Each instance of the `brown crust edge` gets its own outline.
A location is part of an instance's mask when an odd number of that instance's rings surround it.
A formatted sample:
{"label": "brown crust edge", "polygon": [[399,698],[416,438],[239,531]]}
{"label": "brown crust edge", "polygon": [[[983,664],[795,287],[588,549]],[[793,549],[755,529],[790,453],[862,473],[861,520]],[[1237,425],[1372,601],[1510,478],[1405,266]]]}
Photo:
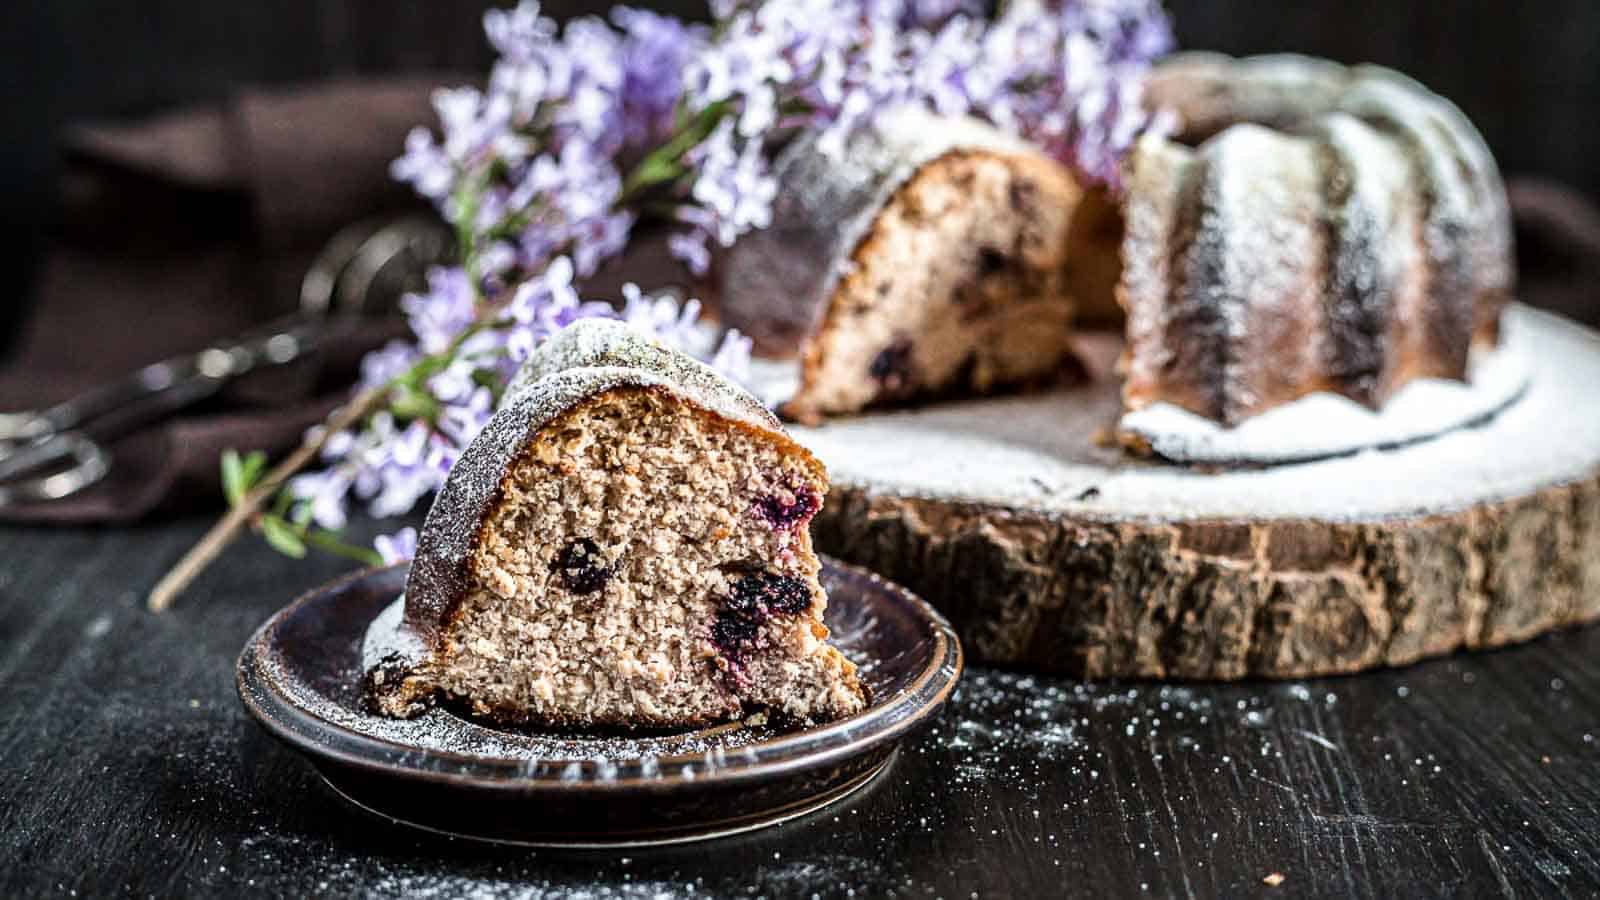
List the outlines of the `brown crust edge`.
{"label": "brown crust edge", "polygon": [[1161,522],[1057,516],[992,506],[880,495],[838,484],[813,525],[818,547],[917,590],[950,617],[972,657],[979,662],[1098,678],[1232,679],[1313,677],[1402,665],[1463,649],[1480,649],[1521,642],[1551,631],[1600,619],[1600,474],[1599,468],[1576,480],[1450,513],[1349,523],[1295,520]]}

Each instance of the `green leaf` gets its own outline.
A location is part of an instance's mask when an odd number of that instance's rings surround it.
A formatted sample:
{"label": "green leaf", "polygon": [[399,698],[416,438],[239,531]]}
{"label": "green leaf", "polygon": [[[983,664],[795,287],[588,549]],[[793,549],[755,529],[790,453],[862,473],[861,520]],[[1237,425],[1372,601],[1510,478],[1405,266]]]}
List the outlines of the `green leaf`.
{"label": "green leaf", "polygon": [[244,465],[237,451],[231,448],[223,451],[221,458],[221,479],[224,494],[230,506],[238,506],[248,489],[245,483]]}
{"label": "green leaf", "polygon": [[254,489],[266,467],[268,457],[264,451],[256,450],[248,454],[243,458],[242,467],[246,489]]}
{"label": "green leaf", "polygon": [[307,550],[304,542],[289,523],[275,516],[262,516],[259,522],[262,534],[267,543],[284,555],[297,559],[305,557]]}
{"label": "green leaf", "polygon": [[631,181],[636,190],[649,186],[676,179],[686,171],[686,167],[677,160],[654,155],[644,160],[634,172]]}
{"label": "green leaf", "polygon": [[238,506],[248,492],[256,486],[266,466],[267,458],[263,451],[253,451],[243,457],[235,450],[231,448],[224,450],[221,459],[221,477],[224,494],[231,506]]}
{"label": "green leaf", "polygon": [[663,144],[640,161],[626,178],[617,203],[619,207],[634,200],[639,193],[655,185],[675,180],[687,172],[688,168],[682,162],[682,157],[711,134],[729,108],[728,101],[719,101],[707,106],[698,113],[680,122],[677,132]]}
{"label": "green leaf", "polygon": [[296,498],[287,486],[279,488],[273,500],[271,514],[280,517],[285,516],[289,511]]}
{"label": "green leaf", "polygon": [[439,403],[427,393],[408,386],[397,390],[394,394],[390,404],[390,412],[398,419],[405,421],[420,419],[431,421],[439,413]]}

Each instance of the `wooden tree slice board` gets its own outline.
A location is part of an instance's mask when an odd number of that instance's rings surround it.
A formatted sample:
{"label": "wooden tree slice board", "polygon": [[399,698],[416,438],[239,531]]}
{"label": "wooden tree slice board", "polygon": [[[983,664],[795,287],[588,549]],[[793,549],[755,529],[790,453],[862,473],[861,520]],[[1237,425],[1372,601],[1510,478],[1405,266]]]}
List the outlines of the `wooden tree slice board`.
{"label": "wooden tree slice board", "polygon": [[1205,471],[1128,456],[1100,439],[1119,414],[1118,385],[1109,376],[1072,390],[871,415],[793,431],[828,464],[834,487],[813,528],[819,548],[880,572],[920,592],[952,618],[974,658],[984,662],[1101,677],[1220,679],[1311,676],[1401,664],[1459,649],[1497,646],[1600,617],[1600,335],[1552,315],[1516,305],[1507,311],[1505,352],[1525,354],[1529,385],[1519,398],[1483,424],[1398,448],[1251,470]]}

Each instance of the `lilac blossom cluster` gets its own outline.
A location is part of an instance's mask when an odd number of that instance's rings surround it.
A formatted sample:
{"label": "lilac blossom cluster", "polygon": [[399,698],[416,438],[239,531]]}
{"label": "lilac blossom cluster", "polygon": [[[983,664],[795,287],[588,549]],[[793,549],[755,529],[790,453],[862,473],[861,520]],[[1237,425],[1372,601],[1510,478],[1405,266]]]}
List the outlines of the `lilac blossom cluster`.
{"label": "lilac blossom cluster", "polygon": [[[1138,131],[1152,124],[1138,103],[1138,75],[1172,40],[1158,0],[1011,0],[997,19],[985,19],[983,0],[713,0],[711,29],[629,7],[559,25],[531,2],[485,14],[485,31],[499,57],[484,88],[462,87],[435,93],[440,130],[414,129],[391,173],[431,200],[456,231],[461,263],[430,271],[426,290],[403,299],[414,340],[392,343],[363,361],[361,384],[386,391],[387,405],[354,431],[327,436],[320,471],[298,475],[288,487],[302,518],[332,531],[343,527],[352,500],[380,518],[403,514],[436,489],[489,417],[514,369],[550,334],[585,316],[617,316],[741,379],[749,358],[749,342],[733,332],[718,339],[698,324],[700,305],[627,287],[621,309],[581,297],[579,284],[626,247],[641,213],[663,211],[674,229],[669,250],[697,274],[705,273],[715,249],[768,224],[777,189],[770,167],[771,150],[798,129],[819,129],[824,148],[839,153],[849,135],[897,105],[920,104],[947,115],[977,115],[1038,144],[1089,178],[1114,182],[1117,159]],[[407,557],[416,537],[409,529],[376,542],[384,559]]]}
{"label": "lilac blossom cluster", "polygon": [[490,295],[566,256],[578,277],[586,277],[625,246],[636,218],[625,199],[624,167],[638,161],[668,138],[675,128],[683,69],[708,39],[706,30],[646,11],[618,7],[607,21],[589,16],[562,26],[541,14],[537,3],[525,2],[511,10],[489,10],[484,29],[499,55],[484,91],[471,87],[441,90],[434,97],[443,139],[422,126],[412,131],[391,173],[436,203],[461,236],[468,267]]}
{"label": "lilac blossom cluster", "polygon": [[1172,47],[1172,33],[1158,0],[1012,0],[996,20],[985,19],[977,0],[718,0],[718,39],[694,57],[685,76],[686,104],[690,109],[723,108],[727,117],[691,156],[696,169],[689,203],[678,214],[691,230],[674,242],[674,249],[695,271],[703,271],[715,246],[728,246],[743,232],[768,225],[776,187],[765,153],[776,137],[802,128],[817,129],[822,152],[841,153],[850,135],[894,108],[916,104],[948,116],[972,115],[1031,141],[1091,181],[1116,184],[1119,159],[1140,131],[1166,126],[1142,107],[1140,79],[1152,60]]}
{"label": "lilac blossom cluster", "polygon": [[[625,247],[636,219],[625,199],[624,167],[638,162],[671,136],[679,109],[683,68],[706,41],[707,30],[645,11],[618,8],[607,21],[584,17],[560,27],[531,3],[485,14],[485,31],[499,55],[486,87],[439,90],[433,98],[442,134],[415,128],[391,173],[434,202],[457,232],[462,264],[430,270],[426,290],[401,300],[415,339],[391,343],[362,361],[362,386],[387,389],[392,400],[356,430],[327,436],[321,455],[324,469],[295,476],[288,488],[310,522],[335,532],[344,526],[352,499],[362,501],[377,518],[405,514],[441,485],[463,450],[484,427],[513,371],[543,339],[581,317],[619,315],[664,341],[696,351],[736,378],[748,363],[749,343],[733,332],[711,346],[695,326],[699,306],[628,287],[624,309],[581,298],[578,284]],[[386,559],[408,555],[415,533],[404,531],[378,539],[376,550]]]}

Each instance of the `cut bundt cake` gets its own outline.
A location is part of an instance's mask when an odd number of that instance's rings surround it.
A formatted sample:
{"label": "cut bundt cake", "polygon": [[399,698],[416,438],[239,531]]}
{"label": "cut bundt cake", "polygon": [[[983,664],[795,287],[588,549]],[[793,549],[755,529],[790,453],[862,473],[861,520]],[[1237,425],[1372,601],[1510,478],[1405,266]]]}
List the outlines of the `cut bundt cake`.
{"label": "cut bundt cake", "polygon": [[1333,392],[1374,408],[1413,378],[1465,379],[1470,349],[1495,343],[1500,312],[1514,288],[1507,198],[1491,154],[1469,121],[1453,105],[1397,72],[1284,55],[1238,60],[1213,54],[1186,54],[1154,70],[1145,91],[1149,103],[1175,111],[1184,125],[1174,138],[1144,135],[1125,162],[1125,231],[1119,299],[1128,314],[1124,398],[1128,410],[1163,401],[1228,425],[1315,391]]}
{"label": "cut bundt cake", "polygon": [[943,396],[987,392],[1044,380],[1077,368],[1068,340],[1079,283],[1115,278],[1116,213],[1103,198],[1085,205],[1085,192],[1067,169],[1028,145],[974,120],[942,118],[910,109],[888,115],[877,125],[856,131],[841,153],[826,153],[815,135],[797,139],[775,163],[779,187],[770,227],[744,236],[718,262],[719,306],[723,322],[751,336],[764,356],[800,355],[800,386],[781,411],[802,420]]}
{"label": "cut bundt cake", "polygon": [[835,719],[861,710],[865,698],[853,665],[830,645],[820,617],[826,603],[807,526],[827,491],[825,469],[750,396],[707,367],[611,320],[581,320],[538,349],[485,429],[456,463],[427,517],[406,586],[404,626],[420,649],[412,658],[388,661],[368,676],[375,705],[388,715],[413,716],[437,699],[499,721],[570,727],[687,727],[765,711],[799,722]]}

